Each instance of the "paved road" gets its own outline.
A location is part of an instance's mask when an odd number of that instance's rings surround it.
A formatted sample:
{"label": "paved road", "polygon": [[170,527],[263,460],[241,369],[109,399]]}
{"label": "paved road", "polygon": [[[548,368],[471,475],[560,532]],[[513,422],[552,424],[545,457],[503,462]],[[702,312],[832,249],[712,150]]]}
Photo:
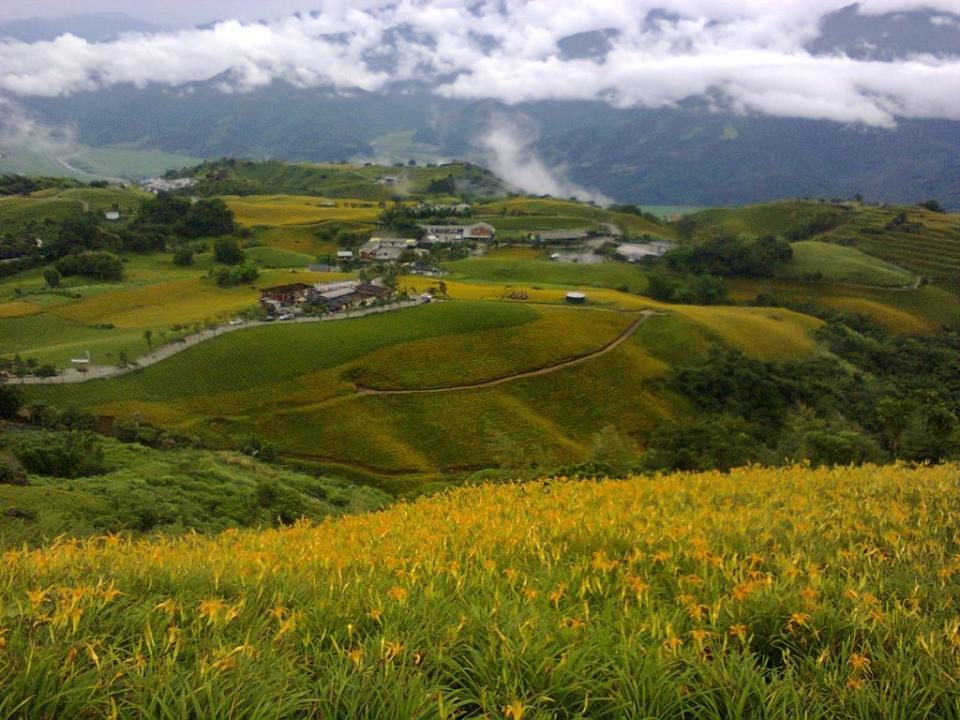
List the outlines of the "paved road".
{"label": "paved road", "polygon": [[299,323],[326,322],[356,318],[412,307],[423,304],[423,300],[412,300],[389,305],[317,317],[302,317],[287,321],[266,322],[262,321],[248,321],[235,325],[224,325],[187,336],[180,342],[172,342],[138,359],[135,364],[124,368],[116,366],[89,366],[84,373],[75,368],[66,369],[58,377],[47,379],[32,377],[6,379],[8,384],[73,384],[87,382],[92,380],[118,377],[157,363],[190,348],[224,334],[257,327]]}

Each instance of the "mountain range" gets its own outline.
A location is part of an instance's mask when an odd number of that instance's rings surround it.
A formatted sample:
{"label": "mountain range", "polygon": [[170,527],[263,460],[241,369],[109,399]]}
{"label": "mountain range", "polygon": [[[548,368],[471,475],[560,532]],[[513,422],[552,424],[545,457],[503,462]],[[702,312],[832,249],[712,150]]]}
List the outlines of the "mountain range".
{"label": "mountain range", "polygon": [[[19,102],[47,123],[75,126],[84,145],[138,147],[209,158],[228,156],[317,161],[359,159],[402,160],[459,157],[483,160],[491,151],[484,139],[491,127],[507,125],[526,156],[540,158],[555,174],[618,201],[658,204],[710,205],[752,202],[786,197],[862,195],[876,201],[911,202],[934,197],[949,207],[960,208],[960,122],[901,119],[895,128],[879,129],[833,122],[739,114],[705,98],[662,109],[618,108],[596,101],[547,101],[508,105],[498,101],[454,99],[438,96],[429,83],[396,83],[381,92],[294,87],[279,81],[247,93],[223,93],[220,78],[179,87],[118,85],[107,89],[53,98],[17,98]],[[808,45],[808,52],[882,61],[923,53],[946,58],[960,56],[960,16],[924,10],[883,15],[861,15],[854,6],[824,17],[819,37]],[[126,16],[75,17],[58,23],[25,21],[0,25],[0,33],[31,40],[66,31],[96,40],[129,31],[150,31]],[[603,57],[616,30],[575,34],[560,42],[560,51],[567,57]],[[509,168],[496,168],[510,179]]]}

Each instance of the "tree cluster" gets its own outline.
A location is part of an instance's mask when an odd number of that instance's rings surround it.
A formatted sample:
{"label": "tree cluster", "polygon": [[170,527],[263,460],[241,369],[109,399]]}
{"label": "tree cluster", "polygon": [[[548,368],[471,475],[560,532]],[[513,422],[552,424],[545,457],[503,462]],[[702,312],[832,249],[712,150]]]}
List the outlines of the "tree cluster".
{"label": "tree cluster", "polygon": [[103,281],[115,281],[123,278],[123,264],[120,258],[108,252],[98,251],[93,251],[67,255],[58,260],[55,266],[57,271],[64,276],[81,275]]}
{"label": "tree cluster", "polygon": [[752,240],[726,234],[717,236],[695,244],[683,244],[667,252],[662,260],[673,271],[694,274],[709,274],[722,277],[757,278],[771,277],[781,266],[792,261],[793,250],[787,241],[771,236],[767,236]]}

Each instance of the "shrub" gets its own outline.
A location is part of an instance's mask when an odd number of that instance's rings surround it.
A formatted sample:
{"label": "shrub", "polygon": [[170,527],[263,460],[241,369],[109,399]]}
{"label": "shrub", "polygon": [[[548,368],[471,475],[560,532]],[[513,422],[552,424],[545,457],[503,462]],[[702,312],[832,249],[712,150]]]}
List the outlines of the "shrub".
{"label": "shrub", "polygon": [[234,265],[244,262],[245,256],[235,238],[219,238],[214,245],[214,255],[217,262],[230,265]]}
{"label": "shrub", "polygon": [[0,417],[5,418],[13,418],[18,414],[21,407],[21,402],[18,394],[10,386],[0,385]]}
{"label": "shrub", "polygon": [[173,263],[178,266],[183,267],[192,266],[194,263],[194,254],[192,249],[188,244],[183,244],[176,248],[173,255]]}
{"label": "shrub", "polygon": [[63,276],[76,275],[82,275],[105,281],[121,280],[123,276],[123,268],[122,261],[111,253],[100,251],[94,251],[65,256],[56,263],[56,268]]}
{"label": "shrub", "polygon": [[268,462],[275,460],[277,456],[277,450],[276,445],[256,435],[249,435],[240,439],[238,444],[241,452],[252,457]]}
{"label": "shrub", "polygon": [[93,434],[80,432],[50,433],[43,432],[27,435],[15,444],[13,450],[15,456],[29,472],[40,475],[55,477],[72,478],[101,474],[106,472],[102,445]]}
{"label": "shrub", "polygon": [[24,467],[13,454],[6,452],[0,452],[0,484],[23,486],[28,486],[27,473]]}
{"label": "shrub", "polygon": [[249,283],[255,280],[259,277],[259,271],[254,265],[247,263],[229,268],[223,267],[216,269],[213,273],[213,277],[217,285],[221,287],[233,287]]}

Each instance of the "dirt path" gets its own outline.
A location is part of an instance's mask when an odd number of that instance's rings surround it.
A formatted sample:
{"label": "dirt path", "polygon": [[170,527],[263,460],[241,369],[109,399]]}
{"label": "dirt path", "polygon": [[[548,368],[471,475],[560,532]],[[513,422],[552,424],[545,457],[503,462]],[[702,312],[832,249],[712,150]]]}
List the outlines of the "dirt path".
{"label": "dirt path", "polygon": [[664,314],[653,310],[645,310],[628,328],[615,338],[597,350],[587,354],[532,370],[514,373],[489,380],[480,381],[458,385],[416,389],[379,389],[360,386],[355,396],[384,395],[403,395],[436,394],[491,387],[500,385],[522,379],[547,375],[561,370],[588,362],[609,353],[630,338],[649,317]]}

